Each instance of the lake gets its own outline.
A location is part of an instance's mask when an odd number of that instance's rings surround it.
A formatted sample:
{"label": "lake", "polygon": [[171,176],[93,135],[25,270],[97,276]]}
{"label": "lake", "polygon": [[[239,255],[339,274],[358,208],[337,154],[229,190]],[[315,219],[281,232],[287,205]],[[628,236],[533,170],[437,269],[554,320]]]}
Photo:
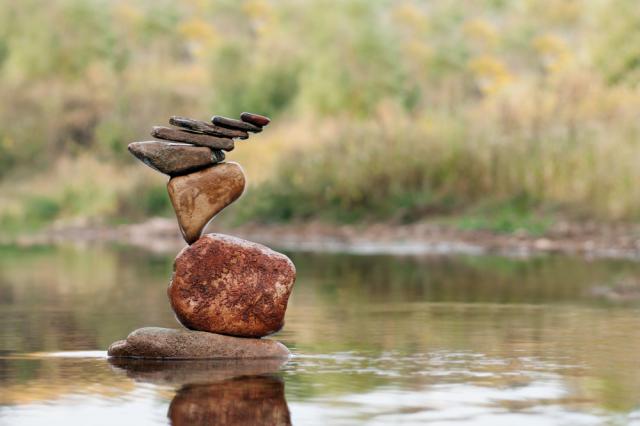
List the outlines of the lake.
{"label": "lake", "polygon": [[598,260],[559,256],[520,258],[485,256],[396,256],[287,252],[297,266],[298,277],[289,305],[284,330],[272,337],[285,343],[294,354],[290,362],[172,362],[108,361],[105,351],[109,344],[141,326],[178,327],[165,295],[174,254],[155,254],[128,247],[65,247],[0,248],[0,425],[99,425],[296,424],[300,425],[403,424],[561,425],[640,424],[640,263],[627,260]]}

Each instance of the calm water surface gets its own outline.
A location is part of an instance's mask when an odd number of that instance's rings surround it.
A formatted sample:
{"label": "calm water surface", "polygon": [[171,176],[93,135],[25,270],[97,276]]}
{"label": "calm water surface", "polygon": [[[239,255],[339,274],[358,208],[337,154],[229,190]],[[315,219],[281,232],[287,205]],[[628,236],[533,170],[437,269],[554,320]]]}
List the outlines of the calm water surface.
{"label": "calm water surface", "polygon": [[174,256],[152,254],[125,247],[91,248],[64,247],[28,249],[0,248],[0,425],[67,425],[328,424],[432,424],[541,425],[640,424],[640,262],[544,257],[525,260],[490,257],[406,257],[289,253],[299,271],[284,330],[275,337],[291,348],[295,356],[284,366],[277,362],[109,362],[104,351],[107,346],[140,326],[178,327],[164,295]]}

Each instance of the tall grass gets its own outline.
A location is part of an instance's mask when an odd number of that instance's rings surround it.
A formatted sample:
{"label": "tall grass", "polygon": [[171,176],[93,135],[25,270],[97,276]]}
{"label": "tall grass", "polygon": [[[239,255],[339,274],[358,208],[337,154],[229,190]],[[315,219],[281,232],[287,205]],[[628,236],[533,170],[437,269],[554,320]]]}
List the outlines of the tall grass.
{"label": "tall grass", "polygon": [[[527,103],[541,102],[534,97],[546,97],[550,93],[537,93],[527,101],[517,96],[482,102],[452,114],[428,111],[410,116],[397,107],[381,108],[373,118],[361,121],[343,121],[333,126],[328,122],[321,125],[335,129],[310,147],[293,148],[278,164],[273,178],[256,190],[247,213],[252,218],[283,220],[322,217],[341,220],[376,219],[417,220],[427,216],[469,212],[479,207],[511,205],[526,209],[545,208],[561,209],[577,218],[594,218],[602,220],[637,219],[640,215],[640,170],[637,166],[640,156],[640,129],[633,106],[624,102],[610,105],[611,111],[592,116],[587,125],[574,130],[571,123],[559,119],[577,106],[565,104],[558,96],[546,100],[551,103],[545,110],[525,115]],[[592,92],[588,90],[583,99],[589,103]]]}
{"label": "tall grass", "polygon": [[437,215],[476,211],[495,204],[526,212],[549,207],[583,218],[636,220],[639,210],[637,177],[640,93],[640,11],[635,0],[499,1],[398,1],[191,0],[178,3],[167,0],[60,0],[43,4],[29,0],[0,4],[0,97],[11,101],[0,103],[0,223],[26,224],[85,218],[136,220],[151,214],[169,214],[161,177],[140,169],[124,149],[129,141],[147,139],[148,128],[176,114],[204,119],[212,113],[236,115],[245,109],[272,116],[274,122],[264,133],[242,143],[227,158],[242,162],[252,187],[242,202],[245,220],[284,220],[314,218],[348,221],[363,219],[413,221]]}

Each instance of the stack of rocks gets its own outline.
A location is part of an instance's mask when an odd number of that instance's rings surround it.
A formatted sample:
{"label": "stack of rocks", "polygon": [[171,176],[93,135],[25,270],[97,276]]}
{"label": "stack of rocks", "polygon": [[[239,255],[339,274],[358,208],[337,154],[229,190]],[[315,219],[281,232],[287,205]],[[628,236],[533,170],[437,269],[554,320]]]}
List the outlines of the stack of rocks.
{"label": "stack of rocks", "polygon": [[168,121],[177,128],[153,127],[151,135],[161,141],[134,142],[129,145],[130,152],[150,167],[170,176],[167,187],[183,237],[188,244],[175,259],[173,276],[168,289],[169,300],[178,320],[189,330],[179,330],[151,327],[135,330],[124,340],[113,343],[108,350],[109,355],[115,357],[164,358],[175,359],[206,358],[243,358],[286,357],[290,353],[285,346],[273,340],[258,339],[282,329],[287,304],[295,279],[295,267],[287,257],[262,245],[230,236],[219,234],[201,235],[204,228],[215,215],[239,198],[245,187],[245,175],[239,164],[225,161],[224,151],[233,151],[235,139],[248,139],[249,132],[258,133],[271,121],[266,117],[244,112],[238,120],[217,116],[212,117],[212,124],[183,117],[173,117]]}

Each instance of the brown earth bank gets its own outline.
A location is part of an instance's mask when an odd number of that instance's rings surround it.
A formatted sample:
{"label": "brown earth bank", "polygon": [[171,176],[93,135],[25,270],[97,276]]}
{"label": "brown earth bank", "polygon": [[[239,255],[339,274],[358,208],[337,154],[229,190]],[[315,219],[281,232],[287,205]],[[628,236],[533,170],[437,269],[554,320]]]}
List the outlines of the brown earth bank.
{"label": "brown earth bank", "polygon": [[[480,230],[462,230],[451,226],[427,222],[405,225],[378,224],[356,225],[339,225],[316,222],[286,224],[247,224],[236,227],[228,227],[217,224],[207,228],[206,232],[226,233],[284,250],[340,252],[368,254],[428,255],[449,254],[495,254],[511,256],[525,256],[541,253],[561,253],[582,255],[592,257],[629,258],[640,258],[640,226],[627,224],[607,225],[592,223],[557,223],[543,236],[533,236],[523,231],[509,234],[503,234]],[[156,252],[178,252],[185,244],[174,219],[154,218],[142,223],[116,226],[91,226],[85,225],[52,227],[37,234],[24,236],[0,242],[25,246],[45,244],[70,243],[112,242],[133,245]]]}

